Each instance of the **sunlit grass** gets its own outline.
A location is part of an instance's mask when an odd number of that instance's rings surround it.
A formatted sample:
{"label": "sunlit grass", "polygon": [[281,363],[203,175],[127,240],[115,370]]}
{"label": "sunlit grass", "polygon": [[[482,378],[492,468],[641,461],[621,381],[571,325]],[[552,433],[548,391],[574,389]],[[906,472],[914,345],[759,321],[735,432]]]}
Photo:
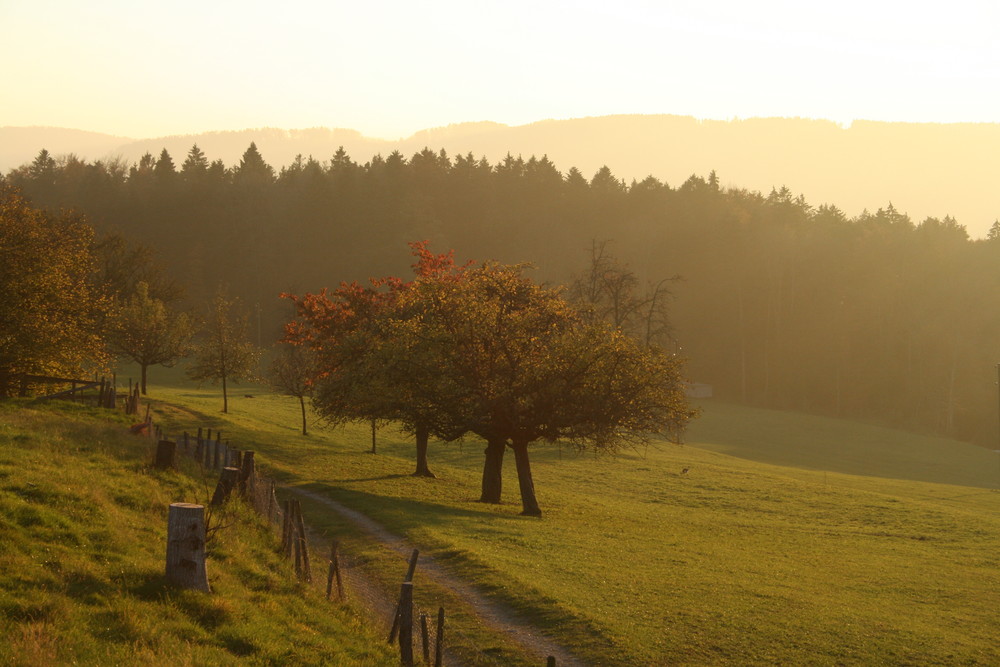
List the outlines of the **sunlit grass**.
{"label": "sunlit grass", "polygon": [[[367,428],[317,429],[308,438],[298,434],[294,400],[253,390],[254,399],[235,400],[225,421],[212,395],[183,388],[156,388],[157,396],[207,414],[235,439],[253,444],[261,460],[287,481],[322,493],[363,511],[426,549],[596,664],[840,663],[857,664],[997,663],[1000,659],[993,619],[1000,592],[1000,494],[989,488],[996,454],[964,445],[858,424],[707,403],[701,423],[692,428],[687,446],[660,444],[645,451],[598,457],[548,445],[533,450],[536,489],[545,516],[541,520],[521,517],[512,457],[505,463],[505,505],[488,507],[477,503],[483,444],[433,444],[430,464],[438,479],[412,478],[412,442],[388,428],[380,432],[377,455],[370,454]],[[185,415],[175,412],[170,427],[182,429]],[[713,450],[739,452],[739,459]]]}
{"label": "sunlit grass", "polygon": [[206,501],[207,489],[194,470],[161,472],[150,469],[150,439],[128,436],[123,419],[107,422],[110,413],[63,404],[33,405],[22,402],[0,402],[0,633],[0,665],[114,664],[193,665],[250,663],[266,664],[394,664],[387,649],[347,608],[328,604],[294,578],[285,562],[276,555],[274,536],[238,503],[220,521],[241,527],[218,531],[210,544],[209,573],[213,594],[207,595],[168,588],[163,577],[167,512],[170,502]]}

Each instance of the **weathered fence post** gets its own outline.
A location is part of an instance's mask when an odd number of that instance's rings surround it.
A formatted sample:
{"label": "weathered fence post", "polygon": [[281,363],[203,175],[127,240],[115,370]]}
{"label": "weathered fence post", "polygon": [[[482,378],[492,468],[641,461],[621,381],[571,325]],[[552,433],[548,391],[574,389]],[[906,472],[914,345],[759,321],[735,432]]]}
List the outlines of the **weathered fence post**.
{"label": "weathered fence post", "polygon": [[207,575],[205,556],[205,535],[204,506],[187,503],[173,503],[169,507],[166,564],[166,578],[168,582],[186,589],[192,589],[210,593]]}
{"label": "weathered fence post", "polygon": [[412,641],[413,619],[413,582],[405,581],[401,584],[400,597],[400,621],[399,638],[401,663],[405,666],[409,667],[413,665],[413,645]]}
{"label": "weathered fence post", "polygon": [[439,607],[437,622],[435,650],[435,667],[442,667],[443,655],[444,625],[445,617],[444,607]]}
{"label": "weathered fence post", "polygon": [[282,551],[284,556],[288,558],[290,554],[291,544],[291,540],[290,536],[292,523],[291,518],[291,500],[284,500],[282,503]]}
{"label": "weathered fence post", "polygon": [[255,468],[254,451],[248,450],[243,453],[240,469],[239,487],[240,492],[244,497],[249,498],[253,490]]}
{"label": "weathered fence post", "polygon": [[[392,626],[390,632],[388,643],[391,644],[395,641],[396,635],[399,628],[402,601],[400,599],[397,603]],[[414,575],[419,552],[417,549],[414,549],[409,560],[407,573],[403,582],[411,582]]]}
{"label": "weathered fence post", "polygon": [[338,599],[342,601],[345,599],[343,586],[339,567],[338,548],[338,540],[333,540],[331,548],[330,564],[329,569],[326,596],[329,601],[332,596],[333,581],[336,580],[338,595]]}
{"label": "weathered fence post", "polygon": [[154,463],[154,468],[162,470],[176,467],[176,442],[165,440],[160,440],[157,446]]}
{"label": "weathered fence post", "polygon": [[296,511],[296,517],[298,532],[298,540],[300,545],[302,557],[303,570],[306,581],[312,581],[311,576],[311,571],[307,545],[306,534],[299,501],[295,499]]}
{"label": "weathered fence post", "polygon": [[422,644],[422,648],[423,662],[426,664],[430,664],[430,648],[428,622],[427,613],[420,613],[420,621]]}
{"label": "weathered fence post", "polygon": [[223,469],[210,503],[210,507],[217,507],[222,505],[227,501],[238,482],[239,474],[239,470],[232,467],[227,467]]}

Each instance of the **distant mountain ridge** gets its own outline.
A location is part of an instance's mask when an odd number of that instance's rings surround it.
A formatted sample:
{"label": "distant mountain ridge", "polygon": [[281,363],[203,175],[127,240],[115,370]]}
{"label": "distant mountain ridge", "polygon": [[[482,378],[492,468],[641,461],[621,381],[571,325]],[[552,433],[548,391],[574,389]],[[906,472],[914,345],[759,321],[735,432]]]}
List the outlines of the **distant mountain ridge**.
{"label": "distant mountain ridge", "polygon": [[157,155],[165,147],[179,166],[195,142],[211,160],[220,159],[228,166],[236,164],[251,141],[255,141],[264,158],[279,171],[299,154],[325,162],[341,147],[359,164],[397,149],[407,157],[425,147],[446,150],[449,155],[472,153],[495,163],[508,153],[525,157],[546,155],[564,173],[575,166],[588,178],[605,165],[627,182],[651,175],[676,187],[693,174],[704,176],[715,169],[723,185],[766,192],[784,185],[813,205],[834,204],[851,216],[891,204],[918,222],[927,217],[953,216],[975,236],[981,236],[1000,215],[1000,159],[1000,123],[930,124],[857,121],[845,128],[830,121],[793,118],[756,118],[726,121],[700,120],[684,115],[622,115],[560,120],[545,120],[517,127],[491,122],[464,123],[420,131],[402,140],[368,138],[355,130],[322,128],[287,130],[270,128],[212,132],[139,140],[61,128],[0,128],[0,169],[3,173],[33,159],[43,147],[56,156],[72,153],[88,161],[118,155],[131,162],[148,152]]}

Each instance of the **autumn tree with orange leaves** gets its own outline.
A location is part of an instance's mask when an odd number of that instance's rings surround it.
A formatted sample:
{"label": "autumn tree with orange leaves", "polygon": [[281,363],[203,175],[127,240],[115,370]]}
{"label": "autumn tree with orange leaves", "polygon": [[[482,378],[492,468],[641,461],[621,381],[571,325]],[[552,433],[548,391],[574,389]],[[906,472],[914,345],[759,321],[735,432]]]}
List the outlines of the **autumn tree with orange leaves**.
{"label": "autumn tree with orange leaves", "polygon": [[[386,324],[401,315],[391,315],[401,304],[401,298],[414,284],[395,277],[372,280],[367,287],[357,283],[343,283],[337,289],[299,296],[283,294],[294,302],[297,318],[286,325],[285,342],[308,347],[313,355],[316,371],[313,380],[313,408],[330,423],[381,421],[398,423],[415,436],[417,452],[415,476],[435,477],[428,466],[428,444],[431,435],[447,441],[456,439],[464,432],[441,419],[441,414],[427,398],[439,384],[434,377],[404,382],[400,379],[418,371],[413,359],[400,358],[396,347],[383,336]],[[455,264],[453,253],[436,255],[428,250],[426,242],[409,244],[416,260],[412,268],[417,279],[458,279],[466,268]],[[406,317],[419,317],[419,312],[409,305]]]}
{"label": "autumn tree with orange leaves", "polygon": [[541,516],[530,465],[529,444],[562,440],[584,447],[610,449],[645,440],[655,433],[677,433],[693,415],[682,394],[681,361],[654,348],[644,349],[610,325],[589,321],[556,290],[540,286],[524,275],[525,267],[491,263],[456,268],[450,254],[435,256],[422,244],[414,244],[416,277],[411,281],[375,281],[371,288],[343,284],[331,298],[325,293],[295,298],[299,319],[288,327],[288,339],[309,344],[322,355],[325,376],[319,379],[314,402],[321,414],[338,419],[396,419],[419,436],[428,431],[448,439],[471,433],[487,441],[480,502],[500,503],[502,494],[502,463],[508,447],[515,453],[523,515]]}

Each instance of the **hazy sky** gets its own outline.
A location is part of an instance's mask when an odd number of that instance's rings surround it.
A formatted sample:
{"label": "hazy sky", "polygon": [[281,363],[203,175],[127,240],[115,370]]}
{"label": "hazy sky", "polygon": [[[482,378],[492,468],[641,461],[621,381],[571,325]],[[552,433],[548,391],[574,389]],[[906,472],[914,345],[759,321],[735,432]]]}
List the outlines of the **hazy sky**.
{"label": "hazy sky", "polygon": [[229,129],[335,127],[354,128],[369,136],[396,139],[422,129],[467,121],[489,120],[514,125],[545,119],[628,113],[666,113],[721,119],[766,116],[919,121],[1000,121],[1000,2],[959,0],[946,3],[860,1],[744,0],[557,2],[535,1],[271,1],[0,0],[0,47],[5,81],[0,91],[0,126],[48,125],[91,130],[138,138]]}

